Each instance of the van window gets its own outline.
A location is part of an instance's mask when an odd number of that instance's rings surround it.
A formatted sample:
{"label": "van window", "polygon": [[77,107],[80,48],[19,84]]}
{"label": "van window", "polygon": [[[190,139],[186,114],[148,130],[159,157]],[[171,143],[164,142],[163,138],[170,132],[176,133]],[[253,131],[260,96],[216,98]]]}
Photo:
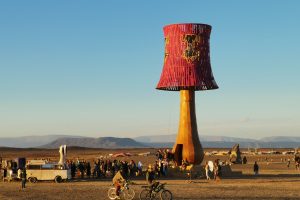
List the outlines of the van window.
{"label": "van window", "polygon": [[63,166],[61,165],[54,165],[54,169],[63,169]]}
{"label": "van window", "polygon": [[27,169],[41,169],[41,165],[27,165]]}
{"label": "van window", "polygon": [[50,164],[44,164],[46,165],[42,165],[42,169],[53,169],[54,165]]}

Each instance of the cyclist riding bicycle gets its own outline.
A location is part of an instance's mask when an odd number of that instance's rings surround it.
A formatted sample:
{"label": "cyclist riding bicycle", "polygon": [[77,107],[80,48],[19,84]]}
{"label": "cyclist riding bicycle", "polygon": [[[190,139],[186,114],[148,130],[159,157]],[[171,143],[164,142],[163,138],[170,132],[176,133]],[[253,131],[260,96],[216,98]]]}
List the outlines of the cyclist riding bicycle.
{"label": "cyclist riding bicycle", "polygon": [[118,171],[114,177],[113,177],[112,181],[114,186],[115,186],[117,199],[120,199],[119,195],[120,193],[121,187],[123,187],[125,183],[126,180],[124,178],[121,173],[121,171]]}

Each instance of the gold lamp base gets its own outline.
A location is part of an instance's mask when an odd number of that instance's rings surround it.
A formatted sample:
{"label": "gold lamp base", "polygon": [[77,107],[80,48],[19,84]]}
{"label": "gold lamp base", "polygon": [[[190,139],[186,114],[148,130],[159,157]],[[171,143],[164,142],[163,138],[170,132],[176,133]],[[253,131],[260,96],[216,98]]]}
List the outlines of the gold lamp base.
{"label": "gold lamp base", "polygon": [[183,160],[189,163],[194,164],[200,164],[203,160],[204,156],[204,152],[200,142],[197,129],[197,125],[195,109],[195,91],[191,90],[180,90],[180,115],[179,128],[177,138],[173,148],[174,158],[177,165],[181,165]]}

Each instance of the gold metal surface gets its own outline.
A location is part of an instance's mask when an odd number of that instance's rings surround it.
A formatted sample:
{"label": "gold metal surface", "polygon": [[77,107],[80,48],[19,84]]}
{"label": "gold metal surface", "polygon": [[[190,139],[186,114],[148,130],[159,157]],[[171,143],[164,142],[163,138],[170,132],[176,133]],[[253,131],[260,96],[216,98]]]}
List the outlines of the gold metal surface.
{"label": "gold metal surface", "polygon": [[182,160],[185,160],[193,164],[201,164],[204,156],[204,152],[200,142],[197,129],[197,125],[195,109],[195,91],[191,90],[180,90],[180,115],[179,128],[177,137],[176,142],[173,148],[173,151],[177,165],[181,164]]}

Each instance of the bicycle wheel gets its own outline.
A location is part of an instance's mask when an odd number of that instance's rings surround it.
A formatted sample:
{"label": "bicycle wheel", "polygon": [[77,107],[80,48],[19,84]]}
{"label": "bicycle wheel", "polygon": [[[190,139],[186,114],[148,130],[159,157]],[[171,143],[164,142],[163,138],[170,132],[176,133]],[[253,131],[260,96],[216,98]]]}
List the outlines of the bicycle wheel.
{"label": "bicycle wheel", "polygon": [[129,189],[126,189],[122,191],[124,195],[124,199],[128,200],[132,200],[135,196],[135,191],[131,188],[127,188]]}
{"label": "bicycle wheel", "polygon": [[117,198],[116,192],[115,188],[110,188],[108,191],[108,195],[109,199],[113,200]]}
{"label": "bicycle wheel", "polygon": [[139,199],[142,200],[151,200],[151,194],[149,189],[144,189],[140,192],[139,197]]}
{"label": "bicycle wheel", "polygon": [[160,195],[161,199],[162,200],[172,200],[172,193],[168,190],[163,190]]}

